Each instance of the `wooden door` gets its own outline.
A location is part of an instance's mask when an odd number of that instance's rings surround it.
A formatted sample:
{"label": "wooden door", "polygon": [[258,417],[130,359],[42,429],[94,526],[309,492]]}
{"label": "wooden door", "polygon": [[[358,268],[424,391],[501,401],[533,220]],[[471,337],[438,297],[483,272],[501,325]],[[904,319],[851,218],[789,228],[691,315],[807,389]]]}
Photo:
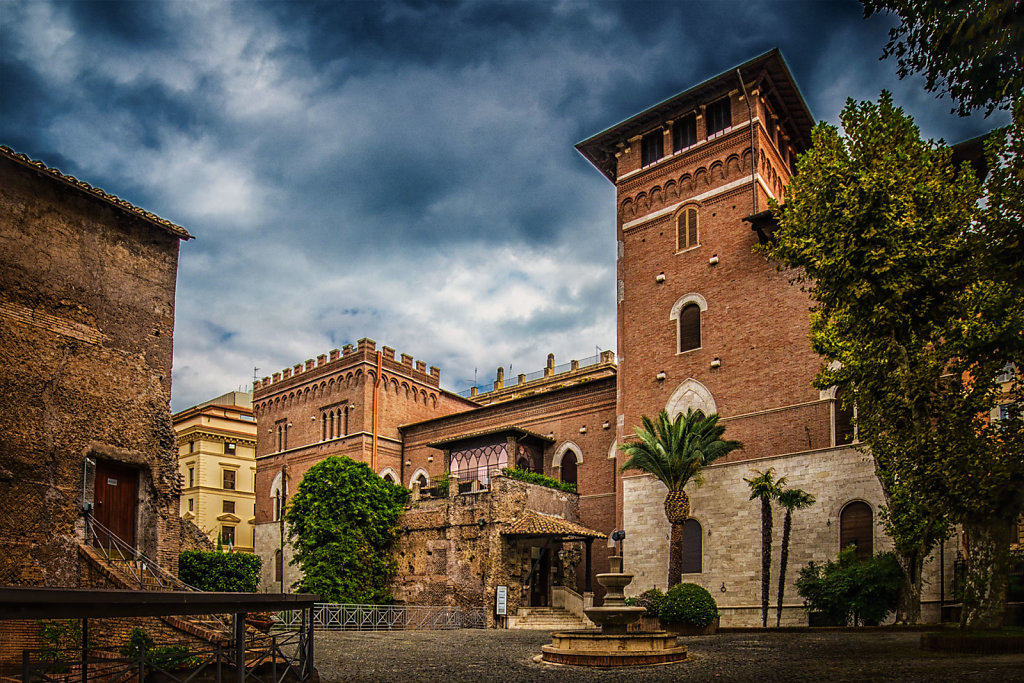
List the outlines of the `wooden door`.
{"label": "wooden door", "polygon": [[94,501],[94,514],[97,522],[108,529],[119,539],[134,547],[138,496],[138,470],[124,465],[98,460],[96,467]]}
{"label": "wooden door", "polygon": [[530,589],[530,606],[537,607],[546,607],[550,605],[549,595],[551,564],[549,549],[548,547],[540,547],[540,557],[534,561],[532,579]]}

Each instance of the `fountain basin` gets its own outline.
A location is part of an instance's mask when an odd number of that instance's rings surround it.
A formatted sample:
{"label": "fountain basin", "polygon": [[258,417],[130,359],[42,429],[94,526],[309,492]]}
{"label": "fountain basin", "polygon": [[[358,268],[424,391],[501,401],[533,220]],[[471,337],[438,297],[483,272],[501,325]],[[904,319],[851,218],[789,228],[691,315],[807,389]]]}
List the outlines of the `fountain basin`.
{"label": "fountain basin", "polygon": [[663,631],[608,635],[596,630],[557,632],[552,635],[552,643],[542,647],[541,659],[546,662],[569,665],[599,667],[616,667],[664,664],[685,661],[688,655],[686,646],[679,645],[676,636]]}
{"label": "fountain basin", "polygon": [[602,628],[602,633],[619,635],[627,633],[627,626],[636,621],[646,612],[646,608],[638,606],[610,606],[606,605],[601,607],[592,607],[584,610],[585,615],[593,622]]}

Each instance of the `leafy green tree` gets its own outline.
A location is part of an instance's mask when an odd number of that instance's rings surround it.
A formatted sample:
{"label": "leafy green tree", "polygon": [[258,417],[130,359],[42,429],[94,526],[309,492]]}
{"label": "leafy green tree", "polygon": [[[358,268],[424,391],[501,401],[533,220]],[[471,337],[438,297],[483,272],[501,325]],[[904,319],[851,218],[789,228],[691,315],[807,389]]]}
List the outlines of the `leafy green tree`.
{"label": "leafy green tree", "polygon": [[863,560],[858,560],[855,547],[851,545],[841,550],[837,560],[828,562],[823,565],[812,562],[800,570],[796,585],[798,593],[804,598],[807,610],[822,613],[829,625],[846,626],[852,619],[868,625],[878,625],[893,611],[897,604],[902,572],[893,553],[881,553]]}
{"label": "leafy green tree", "polygon": [[[994,234],[988,229],[981,183],[968,165],[953,167],[951,149],[921,138],[916,126],[883,91],[879,104],[848,102],[841,116],[845,137],[834,127],[820,123],[813,131],[813,148],[801,159],[769,254],[796,271],[815,303],[811,318],[812,346],[828,362],[815,380],[819,389],[837,385],[856,402],[858,434],[871,451],[886,500],[885,523],[906,578],[898,619],[919,621],[922,563],[953,520],[962,524],[970,537],[968,591],[972,604],[965,602],[964,625],[987,626],[1001,619],[1005,582],[1006,535],[1021,506],[1024,460],[1021,456],[1019,417],[994,423],[987,417],[1000,399],[994,379],[1005,362],[1024,360],[1024,302],[1020,282],[1011,278],[996,253]],[[1012,166],[1020,163],[991,144],[990,164]],[[988,204],[1003,204],[989,183]],[[1013,191],[1019,193],[1022,175],[1017,175]]]}
{"label": "leafy green tree", "polygon": [[762,622],[763,628],[767,626],[769,603],[771,555],[773,526],[773,514],[772,505],[778,498],[785,483],[785,478],[775,479],[774,469],[770,468],[764,472],[757,472],[755,477],[745,480],[751,489],[750,500],[759,500],[761,504],[761,586]]}
{"label": "leafy green tree", "polygon": [[287,512],[288,532],[296,554],[291,564],[300,565],[303,575],[297,586],[300,591],[320,594],[325,601],[355,603],[385,603],[390,601],[390,583],[397,570],[397,563],[390,551],[398,521],[404,510],[409,491],[376,475],[368,465],[343,457],[331,456],[310,468],[301,481]]}
{"label": "leafy green tree", "polygon": [[618,447],[629,457],[620,470],[634,469],[653,474],[668,487],[664,506],[667,518],[671,525],[669,566],[667,585],[674,586],[680,582],[682,575],[683,527],[689,516],[690,504],[688,496],[683,489],[690,481],[702,485],[702,469],[743,445],[738,441],[722,439],[726,427],[718,424],[718,414],[705,415],[691,409],[672,420],[665,410],[660,411],[656,422],[646,416],[642,417],[642,427],[635,428],[637,440],[628,442]]}
{"label": "leafy green tree", "polygon": [[778,502],[786,509],[780,555],[779,579],[777,595],[777,627],[781,625],[781,617],[789,550],[789,546],[792,524],[792,515],[795,510],[808,508],[815,503],[815,498],[811,495],[799,488],[789,488],[781,491],[778,496]]}
{"label": "leafy green tree", "polygon": [[1024,4],[1019,0],[863,0],[866,15],[883,12],[896,14],[901,22],[891,30],[882,57],[895,56],[898,61],[900,78],[921,71],[926,79],[926,89],[932,92],[948,93],[956,100],[959,113],[966,116],[973,109],[985,107],[989,113],[996,108],[1007,108],[1011,99],[1024,91]]}

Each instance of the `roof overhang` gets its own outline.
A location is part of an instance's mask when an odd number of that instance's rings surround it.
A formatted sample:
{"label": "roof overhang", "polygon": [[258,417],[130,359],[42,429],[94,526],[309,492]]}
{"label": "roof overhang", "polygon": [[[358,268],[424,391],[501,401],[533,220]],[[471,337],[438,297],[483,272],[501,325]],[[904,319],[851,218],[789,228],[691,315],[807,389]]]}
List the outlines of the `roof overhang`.
{"label": "roof overhang", "polygon": [[583,540],[599,538],[606,538],[606,535],[565,519],[528,510],[524,510],[522,514],[500,534],[508,537],[557,538],[564,540]]}
{"label": "roof overhang", "polygon": [[426,444],[430,448],[447,449],[462,442],[473,441],[490,436],[513,436],[518,439],[530,438],[547,443],[555,443],[555,439],[537,433],[515,426],[505,426],[497,428],[461,434]]}

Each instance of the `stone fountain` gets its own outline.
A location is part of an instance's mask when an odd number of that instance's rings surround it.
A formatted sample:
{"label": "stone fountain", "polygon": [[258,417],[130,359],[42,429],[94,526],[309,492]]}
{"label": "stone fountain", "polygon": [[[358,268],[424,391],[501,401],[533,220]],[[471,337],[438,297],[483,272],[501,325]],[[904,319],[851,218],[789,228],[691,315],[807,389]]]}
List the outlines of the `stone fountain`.
{"label": "stone fountain", "polygon": [[687,647],[678,645],[677,636],[661,631],[629,631],[628,626],[639,619],[645,611],[644,607],[626,605],[623,590],[633,580],[633,574],[622,573],[622,556],[613,556],[609,559],[611,572],[597,575],[597,580],[606,590],[603,606],[587,608],[583,611],[591,621],[600,626],[600,630],[554,632],[552,643],[542,647],[541,660],[549,663],[603,667],[619,667],[662,664],[683,661],[687,659]]}

